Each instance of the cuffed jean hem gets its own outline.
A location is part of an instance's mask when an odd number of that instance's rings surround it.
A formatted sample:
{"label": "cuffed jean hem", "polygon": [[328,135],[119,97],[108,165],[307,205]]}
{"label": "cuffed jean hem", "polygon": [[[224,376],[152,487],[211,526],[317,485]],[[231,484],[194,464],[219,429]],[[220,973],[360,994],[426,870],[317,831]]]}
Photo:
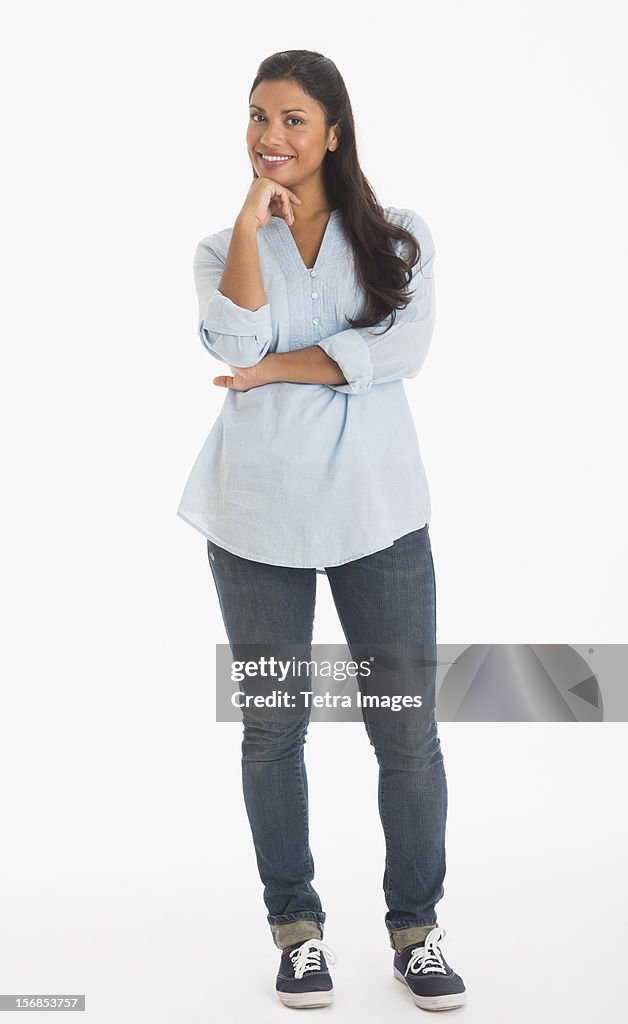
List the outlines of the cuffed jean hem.
{"label": "cuffed jean hem", "polygon": [[415,942],[418,943],[422,942],[433,928],[438,927],[437,921],[422,925],[400,922],[397,926],[387,923],[391,948],[398,952]]}
{"label": "cuffed jean hem", "polygon": [[281,915],[268,915],[268,921],[275,944],[281,950],[300,941],[310,938],[323,939],[324,924],[326,916],[324,912],[316,912],[310,911],[306,912]]}

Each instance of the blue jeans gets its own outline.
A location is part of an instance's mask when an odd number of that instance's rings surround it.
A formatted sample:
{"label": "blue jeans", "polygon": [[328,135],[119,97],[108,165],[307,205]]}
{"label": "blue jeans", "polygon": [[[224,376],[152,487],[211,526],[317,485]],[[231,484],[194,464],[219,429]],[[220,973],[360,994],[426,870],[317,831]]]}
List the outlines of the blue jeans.
{"label": "blue jeans", "polygon": [[[428,524],[396,540],[391,547],[326,570],[333,598],[349,649],[358,644],[386,644],[388,670],[397,694],[422,694],[422,707],[396,711],[362,707],[362,717],[379,765],[378,804],[386,850],[383,890],[388,909],[384,918],[393,950],[421,940],[436,923],[435,905],[444,895],[447,782],[435,715],[436,639],[436,601],[434,569]],[[326,915],[313,884],[314,866],[308,834],[308,796],[304,749],[310,710],[288,714],[285,708],[243,708],[242,777],[244,800],[250,824],[271,934],[279,949],[309,937],[322,938]],[[208,557],[233,658],[237,644],[281,644],[281,658],[285,657],[285,645],[312,644],[316,593],[316,569],[278,566],[242,558],[207,540]],[[422,668],[407,651],[413,643],[429,653]]]}

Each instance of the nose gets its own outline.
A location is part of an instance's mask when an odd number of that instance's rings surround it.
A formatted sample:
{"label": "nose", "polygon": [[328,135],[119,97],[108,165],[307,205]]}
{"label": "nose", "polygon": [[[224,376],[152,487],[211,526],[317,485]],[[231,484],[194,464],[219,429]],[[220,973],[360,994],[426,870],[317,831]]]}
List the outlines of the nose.
{"label": "nose", "polygon": [[281,152],[281,145],[283,145],[283,141],[281,132],[268,127],[266,129],[260,138],[260,144],[270,149],[275,149]]}

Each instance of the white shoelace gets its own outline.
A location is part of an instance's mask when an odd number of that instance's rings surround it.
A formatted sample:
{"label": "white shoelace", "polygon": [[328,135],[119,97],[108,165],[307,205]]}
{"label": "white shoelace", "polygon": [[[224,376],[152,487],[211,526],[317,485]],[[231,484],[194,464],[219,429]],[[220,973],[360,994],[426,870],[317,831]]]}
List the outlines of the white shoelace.
{"label": "white shoelace", "polygon": [[408,963],[405,973],[411,972],[415,974],[421,973],[431,973],[446,974],[446,969],[443,963],[443,955],[437,945],[445,937],[446,933],[444,929],[437,927],[431,930],[426,937],[424,945],[413,948],[411,957]]}
{"label": "white shoelace", "polygon": [[329,963],[333,965],[336,961],[335,953],[321,940],[312,938],[307,940],[300,946],[289,953],[294,969],[295,978],[302,978],[306,971],[315,970],[320,970],[320,952],[323,951]]}

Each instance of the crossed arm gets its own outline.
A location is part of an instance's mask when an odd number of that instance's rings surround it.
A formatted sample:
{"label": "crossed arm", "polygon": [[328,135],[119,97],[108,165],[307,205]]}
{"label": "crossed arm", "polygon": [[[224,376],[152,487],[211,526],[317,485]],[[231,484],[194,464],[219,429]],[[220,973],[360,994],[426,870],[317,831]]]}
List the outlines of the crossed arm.
{"label": "crossed arm", "polygon": [[248,367],[231,367],[235,376],[221,375],[212,380],[215,385],[243,391],[266,384],[284,381],[288,382],[335,385],[348,384],[338,364],[318,344],[307,347],[282,353],[267,353],[258,363]]}
{"label": "crossed arm", "polygon": [[[251,249],[249,262],[240,259],[226,282],[234,299],[220,291],[225,285],[225,260],[215,248],[213,235],[199,243],[194,262],[194,271],[199,301],[198,335],[207,351],[234,370],[234,377],[224,375],[214,378],[213,384],[244,391],[264,384],[283,381],[326,385],[340,392],[357,396],[368,393],[374,385],[417,376],[422,367],[431,343],[435,319],[433,264],[436,253],[431,233],[422,218],[413,212],[408,226],[419,235],[423,257],[413,272],[413,298],[405,308],[397,311],[394,325],[384,332],[385,322],[373,328],[348,328],[330,335],[309,346],[282,352],[270,352],[273,336],[270,309],[262,285],[251,302],[249,292],[253,271],[259,275],[256,242],[251,238],[245,243]],[[249,308],[258,302],[263,303],[257,308]]]}

